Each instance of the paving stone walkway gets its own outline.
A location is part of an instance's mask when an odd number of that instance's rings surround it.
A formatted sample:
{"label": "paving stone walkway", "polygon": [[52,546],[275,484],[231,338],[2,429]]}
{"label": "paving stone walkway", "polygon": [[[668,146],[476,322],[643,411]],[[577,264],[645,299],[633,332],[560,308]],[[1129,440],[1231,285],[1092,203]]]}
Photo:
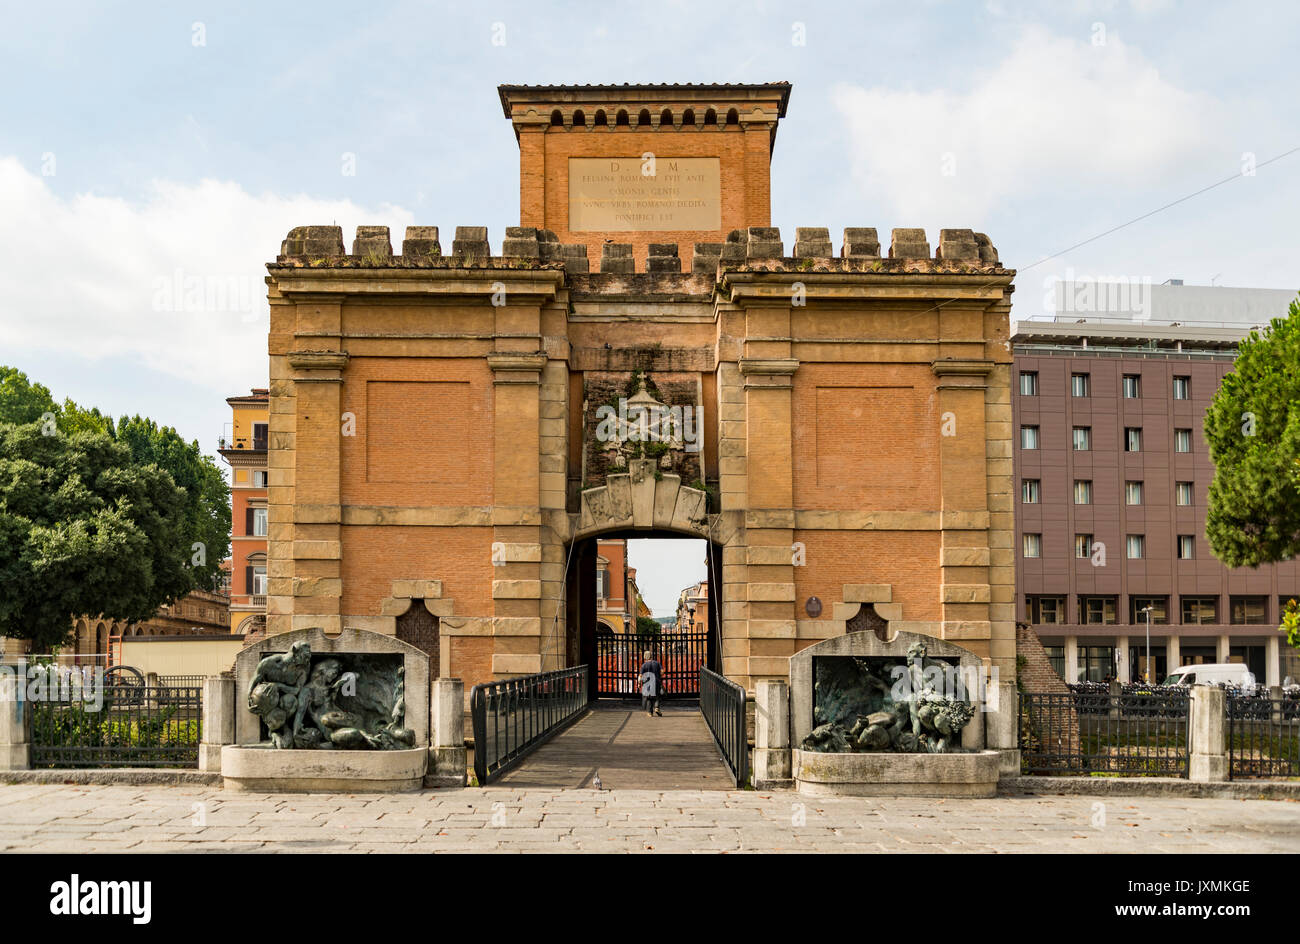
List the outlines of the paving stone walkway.
{"label": "paving stone walkway", "polygon": [[735,786],[695,702],[665,702],[660,716],[652,717],[639,708],[639,702],[597,701],[592,711],[529,756],[520,766],[509,771],[493,784],[506,787],[589,788],[598,773],[604,789],[635,788],[639,790],[731,790]]}
{"label": "paving stone walkway", "polygon": [[333,851],[426,852],[440,851],[575,852],[1211,852],[1300,852],[1300,816],[1293,802],[1172,798],[1006,797],[984,800],[887,799],[814,799],[781,792],[690,790],[563,790],[501,786],[397,795],[257,795],[193,786],[0,785],[0,850],[43,852]]}

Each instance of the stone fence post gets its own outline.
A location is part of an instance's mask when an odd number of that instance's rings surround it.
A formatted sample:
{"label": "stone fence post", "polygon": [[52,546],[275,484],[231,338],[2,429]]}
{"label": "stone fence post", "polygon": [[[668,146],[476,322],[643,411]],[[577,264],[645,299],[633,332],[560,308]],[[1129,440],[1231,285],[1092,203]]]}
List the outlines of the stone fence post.
{"label": "stone fence post", "polygon": [[30,768],[30,746],[29,739],[30,720],[23,689],[26,683],[25,675],[12,666],[0,673],[0,770],[25,770]]}
{"label": "stone fence post", "polygon": [[467,782],[467,754],[464,735],[465,704],[463,680],[453,678],[440,678],[432,681],[430,703],[431,719],[428,769],[423,781],[426,787],[464,787]]}
{"label": "stone fence post", "polygon": [[199,752],[199,771],[220,772],[222,746],[235,743],[235,678],[223,676],[209,676],[204,679],[203,686],[201,737]]}
{"label": "stone fence post", "polygon": [[753,757],[753,786],[760,790],[792,786],[792,762],[790,732],[790,704],[788,683],[782,679],[759,679],[755,685],[755,747]]}
{"label": "stone fence post", "polygon": [[999,680],[988,683],[985,726],[986,748],[999,751],[999,776],[1020,776],[1021,762],[1018,740],[1019,736],[1019,700],[1016,682]]}
{"label": "stone fence post", "polygon": [[1189,733],[1189,780],[1196,782],[1219,782],[1228,780],[1228,760],[1225,743],[1226,723],[1226,692],[1221,688],[1203,683],[1192,686],[1191,695]]}

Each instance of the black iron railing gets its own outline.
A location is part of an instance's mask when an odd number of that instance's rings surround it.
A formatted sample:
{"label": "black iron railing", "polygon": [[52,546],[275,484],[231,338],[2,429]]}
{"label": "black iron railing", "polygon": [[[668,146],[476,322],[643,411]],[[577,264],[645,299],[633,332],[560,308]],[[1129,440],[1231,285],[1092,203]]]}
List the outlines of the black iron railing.
{"label": "black iron railing", "polygon": [[1291,693],[1279,699],[1229,693],[1227,697],[1227,731],[1230,779],[1244,779],[1260,777],[1300,777],[1300,699]]}
{"label": "black iron railing", "polygon": [[158,680],[160,685],[169,688],[202,688],[205,677],[204,675],[159,675]]}
{"label": "black iron railing", "polygon": [[202,687],[156,687],[116,685],[94,690],[49,692],[50,698],[30,702],[31,722],[31,764],[37,768],[117,767],[197,767],[201,728]]}
{"label": "black iron railing", "polygon": [[1085,774],[1102,773],[1143,776],[1187,776],[1189,757],[1188,744],[1190,701],[1187,689],[1154,687],[1112,694],[1088,693],[1083,699],[1077,694],[1022,693],[1020,697],[1020,745],[1023,774]]}
{"label": "black iron railing", "polygon": [[736,785],[742,787],[747,784],[749,777],[749,766],[746,717],[746,692],[743,687],[721,675],[702,666],[699,670],[699,694],[701,711]]}
{"label": "black iron railing", "polygon": [[582,715],[588,706],[588,667],[583,665],[560,670],[478,685],[471,690],[471,714],[474,739],[474,766],[479,785],[485,785],[511,768],[532,751]]}
{"label": "black iron railing", "polygon": [[601,697],[620,697],[635,698],[640,696],[639,669],[644,663],[647,650],[660,662],[663,687],[661,698],[692,697],[699,695],[699,668],[707,664],[708,633],[704,632],[665,632],[656,634],[604,634],[596,636],[596,694]]}

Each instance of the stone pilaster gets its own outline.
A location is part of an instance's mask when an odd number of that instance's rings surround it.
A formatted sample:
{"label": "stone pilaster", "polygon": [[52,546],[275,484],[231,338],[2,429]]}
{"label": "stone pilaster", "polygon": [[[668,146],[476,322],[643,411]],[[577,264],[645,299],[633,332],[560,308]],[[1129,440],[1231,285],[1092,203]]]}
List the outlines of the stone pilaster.
{"label": "stone pilaster", "polygon": [[[292,562],[292,573],[268,579],[267,614],[292,614],[291,629],[320,627],[331,633],[342,630],[341,602],[342,520],[340,483],[342,438],[344,430],[341,406],[343,375],[349,355],[341,350],[301,350],[291,351],[286,359],[291,370],[294,393],[293,432],[284,429],[273,412],[269,448],[271,455],[283,450],[293,455],[293,497],[291,506],[277,502],[273,482],[269,504],[268,558],[288,557]],[[337,324],[339,303],[301,302],[298,308],[311,307],[313,320],[326,320],[330,309]],[[303,316],[300,311],[299,331],[304,332]]]}

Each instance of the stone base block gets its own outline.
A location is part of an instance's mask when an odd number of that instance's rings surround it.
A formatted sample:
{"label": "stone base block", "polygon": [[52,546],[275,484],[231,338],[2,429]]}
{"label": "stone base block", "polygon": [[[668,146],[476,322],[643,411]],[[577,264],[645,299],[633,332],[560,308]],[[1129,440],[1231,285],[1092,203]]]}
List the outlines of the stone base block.
{"label": "stone base block", "polygon": [[787,749],[755,749],[752,756],[753,760],[753,779],[756,787],[760,782],[769,783],[773,782],[790,781],[792,776],[791,769],[791,752]]}
{"label": "stone base block", "polygon": [[468,782],[468,752],[464,747],[456,748],[430,748],[428,768],[423,780],[424,787],[465,787]]}
{"label": "stone base block", "polygon": [[14,745],[0,745],[0,770],[30,770],[30,745],[26,743]]}
{"label": "stone base block", "polygon": [[822,753],[794,749],[792,753],[795,784],[800,793],[812,796],[910,796],[933,797],[993,797],[996,793],[1001,752],[992,750],[942,754],[868,753]]}
{"label": "stone base block", "polygon": [[1019,749],[999,749],[999,778],[1016,777],[1021,776],[1021,753]]}
{"label": "stone base block", "polygon": [[198,767],[199,771],[218,772],[222,771],[222,752],[224,745],[216,744],[200,743],[199,748]]}
{"label": "stone base block", "polygon": [[1217,754],[1213,755],[1192,753],[1189,759],[1189,768],[1188,779],[1193,782],[1207,783],[1224,781],[1228,781],[1228,758],[1226,754]]}
{"label": "stone base block", "polygon": [[268,743],[256,745],[226,745],[221,752],[221,770],[225,789],[253,792],[307,792],[376,793],[420,791],[428,767],[429,753],[427,748],[387,751],[320,750],[279,750]]}

